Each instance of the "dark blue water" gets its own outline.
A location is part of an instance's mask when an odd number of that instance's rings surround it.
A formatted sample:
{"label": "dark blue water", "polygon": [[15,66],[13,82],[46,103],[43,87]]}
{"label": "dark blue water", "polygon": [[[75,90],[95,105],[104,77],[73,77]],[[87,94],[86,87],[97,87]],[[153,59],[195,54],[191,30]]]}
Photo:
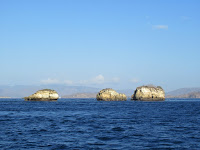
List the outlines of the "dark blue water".
{"label": "dark blue water", "polygon": [[167,100],[164,102],[138,102],[134,101],[116,102],[100,102],[93,99],[60,99],[56,102],[37,102],[23,101],[23,99],[0,99],[0,149],[73,149],[141,149],[200,149],[200,100]]}

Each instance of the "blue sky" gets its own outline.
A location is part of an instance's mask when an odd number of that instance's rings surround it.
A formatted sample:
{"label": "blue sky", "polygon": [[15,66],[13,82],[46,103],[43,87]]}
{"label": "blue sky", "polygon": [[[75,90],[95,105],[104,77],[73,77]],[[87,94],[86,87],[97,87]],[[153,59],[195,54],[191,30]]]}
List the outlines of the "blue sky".
{"label": "blue sky", "polygon": [[160,85],[167,91],[185,87],[200,87],[200,71],[199,67],[200,63],[200,4],[200,0],[151,0],[153,1],[145,0],[87,0],[60,0],[56,1],[46,0],[17,0],[0,0],[0,66],[1,70],[0,79],[0,85],[30,85],[53,84],[80,85],[98,87],[102,88],[109,87],[120,89],[135,89],[135,87],[146,84]]}

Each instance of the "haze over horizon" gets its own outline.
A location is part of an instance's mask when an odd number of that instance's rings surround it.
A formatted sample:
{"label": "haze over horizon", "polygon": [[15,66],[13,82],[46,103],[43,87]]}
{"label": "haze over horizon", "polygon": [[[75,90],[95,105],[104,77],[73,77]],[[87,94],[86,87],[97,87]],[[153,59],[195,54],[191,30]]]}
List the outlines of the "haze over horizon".
{"label": "haze over horizon", "polygon": [[199,67],[200,63],[200,41],[200,9],[199,11],[200,1],[196,0],[189,1],[185,0],[176,1],[172,0],[165,1],[159,0],[147,1],[149,0],[139,0],[135,1],[129,0],[108,0],[94,1],[90,0],[82,1],[78,0],[70,1],[61,0],[57,1],[49,0],[29,0],[31,1],[20,0],[16,1],[12,0],[7,1],[3,0],[0,3],[0,64],[1,71],[0,78],[0,85],[36,85],[63,84],[71,86],[85,86],[103,88],[110,87],[116,89],[134,89],[138,86],[152,84],[161,86],[167,91],[189,87],[200,87],[200,71]]}

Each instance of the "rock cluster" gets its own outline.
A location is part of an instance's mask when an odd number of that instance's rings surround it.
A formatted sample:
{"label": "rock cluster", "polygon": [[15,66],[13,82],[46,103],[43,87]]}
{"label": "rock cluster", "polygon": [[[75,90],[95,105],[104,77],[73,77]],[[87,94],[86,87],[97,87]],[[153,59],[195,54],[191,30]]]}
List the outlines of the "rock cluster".
{"label": "rock cluster", "polygon": [[136,100],[151,101],[160,101],[165,100],[165,93],[163,89],[159,86],[155,87],[156,86],[140,86],[142,87],[137,87],[134,93],[131,98],[132,100]]}
{"label": "rock cluster", "polygon": [[114,90],[109,88],[101,90],[96,96],[96,99],[100,101],[126,101],[127,99],[127,98],[125,94],[118,93]]}
{"label": "rock cluster", "polygon": [[33,101],[35,100],[36,101],[46,101],[57,100],[59,97],[58,93],[54,90],[48,89],[42,89],[44,90],[40,90],[30,96],[23,98],[28,101],[34,100]]}

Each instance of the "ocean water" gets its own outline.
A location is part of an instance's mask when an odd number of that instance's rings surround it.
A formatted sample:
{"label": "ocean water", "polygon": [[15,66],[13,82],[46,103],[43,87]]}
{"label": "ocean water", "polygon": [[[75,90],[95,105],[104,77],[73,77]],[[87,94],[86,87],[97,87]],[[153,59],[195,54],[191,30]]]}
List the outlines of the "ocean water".
{"label": "ocean water", "polygon": [[0,149],[17,149],[21,150],[26,149],[57,150],[62,149],[71,149],[75,150],[82,149],[101,149],[105,150],[110,149],[122,149],[126,150],[133,149],[193,149],[200,149],[200,99],[168,99],[163,102],[139,102],[135,101],[111,102],[96,101],[95,99],[60,99],[56,102],[25,101],[22,99],[0,99]]}

